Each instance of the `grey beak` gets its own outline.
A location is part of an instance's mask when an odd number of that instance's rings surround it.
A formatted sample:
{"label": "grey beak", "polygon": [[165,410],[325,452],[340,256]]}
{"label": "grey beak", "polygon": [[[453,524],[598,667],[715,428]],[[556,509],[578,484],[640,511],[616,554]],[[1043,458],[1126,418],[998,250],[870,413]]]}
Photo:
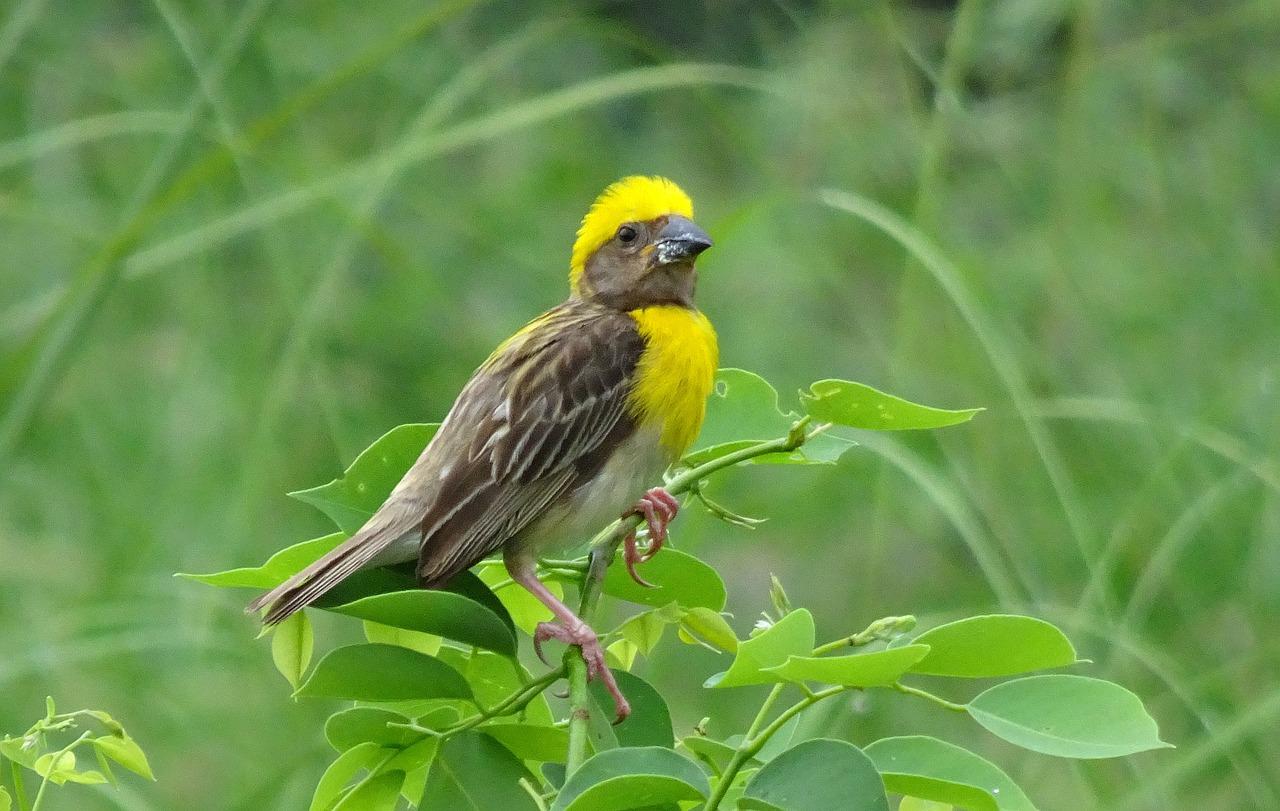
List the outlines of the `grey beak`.
{"label": "grey beak", "polygon": [[685,217],[672,214],[654,242],[655,247],[653,265],[664,265],[691,260],[713,244],[712,240],[704,230],[691,220]]}

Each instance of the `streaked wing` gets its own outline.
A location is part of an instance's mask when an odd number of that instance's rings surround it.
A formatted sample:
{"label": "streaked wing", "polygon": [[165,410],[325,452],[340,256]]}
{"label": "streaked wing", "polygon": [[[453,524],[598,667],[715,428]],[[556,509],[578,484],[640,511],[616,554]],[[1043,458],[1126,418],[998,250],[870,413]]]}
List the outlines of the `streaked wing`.
{"label": "streaked wing", "polygon": [[595,474],[616,447],[635,429],[627,408],[627,395],[644,345],[631,318],[624,313],[573,300],[543,316],[502,346],[467,385],[442,427],[441,446],[453,455],[442,475],[439,492],[424,516],[418,574],[426,585],[438,584],[489,554],[526,527],[564,495]]}

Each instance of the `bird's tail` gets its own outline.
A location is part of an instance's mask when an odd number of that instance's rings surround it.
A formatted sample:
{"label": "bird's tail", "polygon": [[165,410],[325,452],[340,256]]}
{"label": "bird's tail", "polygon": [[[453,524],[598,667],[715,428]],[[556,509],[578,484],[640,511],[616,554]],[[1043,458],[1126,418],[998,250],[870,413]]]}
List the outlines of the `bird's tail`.
{"label": "bird's tail", "polygon": [[247,606],[246,613],[252,613],[268,606],[263,622],[267,625],[277,624],[303,608],[313,603],[348,577],[368,564],[394,541],[416,526],[416,520],[391,520],[379,511],[353,536],[280,585],[257,598]]}

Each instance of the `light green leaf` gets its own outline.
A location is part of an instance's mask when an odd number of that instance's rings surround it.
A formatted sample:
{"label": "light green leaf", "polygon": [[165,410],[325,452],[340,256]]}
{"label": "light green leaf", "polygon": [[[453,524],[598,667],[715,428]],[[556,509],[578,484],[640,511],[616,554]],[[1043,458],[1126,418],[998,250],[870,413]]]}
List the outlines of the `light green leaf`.
{"label": "light green leaf", "polygon": [[[514,659],[487,651],[480,650],[469,653],[450,647],[442,647],[438,658],[463,675],[474,692],[476,702],[482,706],[493,706],[526,685],[530,679],[530,674]],[[539,695],[525,707],[518,719],[523,722],[550,725],[552,721],[551,712],[544,696]]]}
{"label": "light green leaf", "polygon": [[1076,651],[1065,635],[1050,623],[1031,617],[1016,615],[985,615],[958,620],[926,631],[915,638],[914,643],[930,645],[931,652],[912,668],[913,672],[934,675],[979,678],[1008,676],[1072,664],[1077,661]]}
{"label": "light green leaf", "polygon": [[36,747],[24,748],[24,738],[11,738],[6,735],[4,739],[0,741],[0,754],[12,761],[30,769],[34,769],[36,759],[40,753]]}
{"label": "light green leaf", "polygon": [[688,642],[703,641],[720,650],[731,653],[736,653],[739,643],[733,630],[723,615],[707,607],[694,607],[687,610],[680,619],[681,639]]}
{"label": "light green leaf", "polygon": [[331,808],[346,787],[359,773],[387,755],[391,750],[387,750],[372,742],[365,742],[348,749],[338,756],[323,773],[314,791],[309,811],[326,811]]}
{"label": "light green leaf", "polygon": [[293,492],[288,495],[318,508],[332,519],[339,528],[349,535],[355,533],[382,504],[434,435],[439,424],[405,424],[392,429],[377,440],[357,457],[341,477],[327,484],[306,490]]}
{"label": "light green leaf", "polygon": [[606,594],[638,604],[662,607],[674,602],[685,608],[704,607],[718,612],[724,608],[726,597],[725,586],[719,575],[712,567],[691,555],[675,549],[667,548],[639,568],[641,575],[657,587],[647,588],[635,582],[623,566],[610,566],[603,581],[603,590]]}
{"label": "light green leaf", "polygon": [[674,742],[674,733],[669,709],[662,695],[644,679],[626,671],[612,670],[618,686],[633,708],[631,715],[620,724],[614,725],[615,711],[613,699],[598,679],[591,682],[589,687],[593,700],[589,725],[590,738],[597,752],[617,747],[643,747],[656,746],[670,748]]}
{"label": "light green leaf", "polygon": [[867,746],[865,751],[879,770],[889,791],[958,806],[974,811],[1036,811],[1035,807],[1020,788],[998,767],[981,757],[955,745],[928,736],[907,736],[882,739]]}
{"label": "light green leaf", "polygon": [[[796,411],[781,409],[777,391],[760,376],[740,369],[724,368],[717,372],[716,383],[707,405],[707,414],[694,451],[684,458],[683,464],[695,466],[757,443],[785,436],[800,416]],[[754,458],[752,464],[798,464],[831,463],[853,443],[820,435],[802,448],[790,453],[776,453]]]}
{"label": "light green leaf", "polygon": [[1071,675],[1045,675],[1022,678],[996,685],[973,699],[967,707],[969,714],[992,733],[1011,743],[1036,752],[1063,757],[1085,759],[1117,757],[1171,745],[1160,740],[1156,723],[1147,713],[1138,697],[1119,685],[1103,680]]}
{"label": "light green leaf", "polygon": [[677,604],[671,603],[666,606],[641,613],[630,618],[619,627],[618,632],[623,639],[632,643],[640,653],[649,654],[660,641],[667,626],[680,620],[682,612]]}
{"label": "light green leaf", "polygon": [[655,746],[620,748],[597,753],[570,776],[551,807],[551,811],[622,811],[704,799],[710,793],[707,778],[697,765],[670,749]]}
{"label": "light green leaf", "polygon": [[400,790],[405,778],[405,773],[397,770],[382,771],[360,784],[350,793],[333,806],[333,811],[394,811],[399,798]]}
{"label": "light green leaf", "polygon": [[812,614],[806,609],[801,608],[791,612],[759,635],[740,642],[734,661],[728,670],[711,676],[703,686],[710,687],[728,687],[767,683],[779,681],[779,676],[765,669],[783,665],[790,656],[809,656],[813,651],[815,639],[815,629]]}
{"label": "light green leaf", "polygon": [[314,639],[313,629],[305,611],[298,611],[277,625],[272,636],[271,647],[272,657],[276,668],[286,679],[292,688],[296,690],[305,674],[313,653]]}
{"label": "light green leaf", "polygon": [[519,759],[505,747],[489,736],[478,732],[468,732],[451,737],[444,742],[431,769],[419,811],[538,811],[535,802],[519,785],[520,778],[531,777]]}
{"label": "light green leaf", "polygon": [[416,589],[375,595],[327,609],[334,612],[402,629],[436,635],[512,656],[516,653],[516,640],[510,628],[490,609],[466,597],[447,591]]}
{"label": "light green leaf", "polygon": [[932,801],[912,796],[904,796],[900,802],[897,811],[954,811],[954,806],[948,803]]}
{"label": "light green leaf", "polygon": [[396,646],[376,644],[360,644],[334,649],[324,656],[294,695],[309,697],[324,697],[363,701],[393,701],[432,698],[472,699],[472,693],[465,680],[459,673],[437,658]]}
{"label": "light green leaf", "polygon": [[12,800],[7,790],[4,786],[0,786],[0,811],[10,811],[12,804]]}
{"label": "light green leaf", "polygon": [[946,410],[919,405],[856,382],[830,379],[812,383],[809,393],[800,393],[805,410],[817,420],[867,430],[898,430],[939,428],[968,421],[983,409]]}
{"label": "light green leaf", "polygon": [[75,753],[70,751],[58,753],[47,753],[36,758],[34,766],[35,771],[43,777],[47,776],[50,781],[59,785],[69,782],[83,784],[99,784],[107,782],[106,776],[96,771],[77,771],[77,759]]}
{"label": "light green leaf", "polygon": [[491,723],[479,727],[479,731],[491,736],[522,760],[563,763],[567,758],[568,734],[566,729],[558,727],[512,723]]}
{"label": "light green leaf", "polygon": [[912,645],[867,653],[828,657],[790,656],[783,665],[761,669],[788,681],[816,681],[828,684],[858,687],[880,686],[893,683],[929,652],[928,646]]}
{"label": "light green leaf", "polygon": [[149,780],[155,781],[154,775],[144,752],[135,740],[122,732],[117,735],[107,735],[90,739],[90,741],[98,753],[114,761],[129,770]]}
{"label": "light green leaf", "polygon": [[325,738],[336,751],[343,752],[360,744],[371,742],[383,746],[400,748],[406,746],[418,737],[418,733],[401,728],[389,727],[388,723],[408,723],[411,719],[402,714],[381,708],[358,706],[334,713],[326,720],[324,728]]}
{"label": "light green leaf", "polygon": [[439,652],[442,642],[442,637],[432,634],[413,631],[364,620],[362,626],[366,640],[372,643],[396,645],[420,652],[429,655],[435,655]]}
{"label": "light green leaf", "polygon": [[342,533],[334,533],[329,535],[295,544],[276,553],[260,566],[239,568],[221,572],[206,574],[179,573],[174,576],[220,587],[240,587],[260,589],[272,589],[334,548],[348,537]]}
{"label": "light green leaf", "polygon": [[801,743],[777,756],[762,767],[748,784],[740,804],[741,808],[778,808],[784,811],[888,811],[888,803],[883,782],[871,760],[857,747],[846,742],[828,739],[815,739]]}

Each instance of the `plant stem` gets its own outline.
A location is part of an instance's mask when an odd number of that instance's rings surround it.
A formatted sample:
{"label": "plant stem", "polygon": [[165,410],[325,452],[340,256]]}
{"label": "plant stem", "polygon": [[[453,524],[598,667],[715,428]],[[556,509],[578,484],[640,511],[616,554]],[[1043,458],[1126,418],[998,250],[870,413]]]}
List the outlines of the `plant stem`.
{"label": "plant stem", "polygon": [[[749,733],[737,749],[725,769],[705,807],[705,811],[717,811],[719,804],[724,798],[741,768],[763,748],[770,738],[775,734],[793,717],[814,704],[827,698],[852,689],[844,686],[834,686],[806,696],[798,702],[785,710],[758,734]],[[768,707],[780,695],[782,685],[778,685],[766,700],[766,704],[752,725],[752,731],[757,727]]]}
{"label": "plant stem", "polygon": [[40,808],[45,791],[50,781],[50,777],[57,769],[62,757],[90,737],[90,732],[86,731],[62,749],[53,755],[47,772],[44,776],[36,795],[34,802],[31,807],[31,811],[36,811]]}
{"label": "plant stem", "polygon": [[951,711],[964,713],[968,711],[966,705],[953,702],[924,690],[899,683],[894,683],[891,687],[898,692],[923,698]]}
{"label": "plant stem", "polygon": [[533,680],[489,709],[482,709],[477,713],[443,730],[433,730],[415,723],[403,723],[389,722],[387,726],[407,729],[443,739],[471,729],[490,719],[523,709],[532,700],[565,674],[565,668],[561,667],[550,671]]}
{"label": "plant stem", "polygon": [[[671,495],[677,496],[692,490],[706,477],[718,471],[762,455],[795,451],[806,442],[831,427],[829,423],[806,430],[812,418],[805,416],[793,424],[786,436],[757,443],[709,461],[678,474],[667,482],[665,488]],[[578,616],[590,626],[601,594],[604,576],[622,541],[639,527],[642,519],[636,514],[616,520],[599,532],[591,541],[587,571],[583,575],[580,588],[581,596]],[[571,708],[566,766],[566,776],[571,775],[586,760],[587,738],[591,708],[590,694],[587,685],[587,669],[580,650],[572,646],[566,652],[564,661],[568,676]]]}
{"label": "plant stem", "polygon": [[14,798],[19,811],[28,811],[28,803],[25,788],[24,780],[21,766],[15,761],[10,762],[14,787]]}
{"label": "plant stem", "polygon": [[852,635],[820,646],[815,649],[813,655],[819,656],[844,647],[866,645],[879,640],[887,640],[907,632],[916,626],[916,620],[913,615],[884,617],[873,622],[861,632]]}

